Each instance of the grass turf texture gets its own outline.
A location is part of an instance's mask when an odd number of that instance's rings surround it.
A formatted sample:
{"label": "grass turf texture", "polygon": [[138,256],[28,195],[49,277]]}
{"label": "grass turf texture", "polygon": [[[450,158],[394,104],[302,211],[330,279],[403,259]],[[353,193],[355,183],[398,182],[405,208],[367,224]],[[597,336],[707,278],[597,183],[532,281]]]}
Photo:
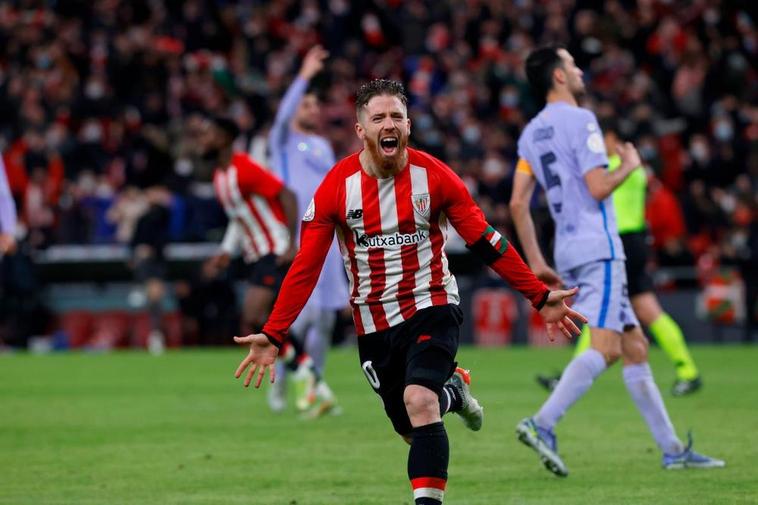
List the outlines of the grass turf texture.
{"label": "grass turf texture", "polygon": [[[406,473],[407,446],[397,438],[359,368],[355,349],[338,350],[330,355],[328,377],[346,413],[309,422],[297,419],[293,410],[275,416],[266,407],[264,391],[246,390],[231,375],[245,351],[228,349],[207,351],[179,351],[157,358],[139,353],[0,356],[0,504],[263,504],[267,505],[412,504]],[[519,419],[535,411],[546,395],[532,380],[536,372],[557,370],[570,358],[570,350],[500,349],[461,349],[458,360],[473,371],[473,390],[485,407],[485,425],[480,433],[467,432],[455,415],[446,417],[451,448],[447,504],[711,504],[758,503],[758,481],[756,477],[758,413],[758,347],[696,347],[694,353],[705,379],[705,388],[692,397],[677,399],[667,394],[674,372],[659,350],[652,351],[651,360],[675,425],[682,438],[692,426],[699,451],[728,460],[726,470],[668,472],[660,469],[660,455],[623,386],[618,365],[604,375],[559,425],[560,449],[572,475],[559,480],[543,469],[535,454],[514,440],[514,427]]]}

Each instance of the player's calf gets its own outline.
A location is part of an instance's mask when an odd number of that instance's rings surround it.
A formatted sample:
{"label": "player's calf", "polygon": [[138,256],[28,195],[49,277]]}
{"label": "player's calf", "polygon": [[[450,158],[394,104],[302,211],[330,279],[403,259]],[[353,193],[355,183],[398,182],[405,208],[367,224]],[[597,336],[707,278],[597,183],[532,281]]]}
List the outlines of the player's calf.
{"label": "player's calf", "polygon": [[442,505],[447,478],[447,471],[449,459],[449,443],[443,422],[437,422],[413,428],[411,435],[411,444],[408,460],[408,476],[412,487],[415,505]]}

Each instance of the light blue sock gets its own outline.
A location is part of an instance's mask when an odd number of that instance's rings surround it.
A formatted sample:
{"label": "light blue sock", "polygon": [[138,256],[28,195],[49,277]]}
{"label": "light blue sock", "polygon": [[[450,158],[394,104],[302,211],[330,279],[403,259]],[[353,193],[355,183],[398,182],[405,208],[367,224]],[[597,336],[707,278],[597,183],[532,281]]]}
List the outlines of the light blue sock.
{"label": "light blue sock", "polygon": [[605,360],[602,354],[597,350],[590,348],[570,362],[563,372],[560,380],[553,392],[534,417],[534,421],[539,427],[550,430],[573,404],[590,388],[594,381],[606,368]]}
{"label": "light blue sock", "polygon": [[678,439],[662,399],[659,389],[655,383],[648,363],[628,365],[623,368],[623,376],[625,384],[633,400],[648,426],[658,446],[665,454],[677,454],[682,452],[684,448],[682,442]]}

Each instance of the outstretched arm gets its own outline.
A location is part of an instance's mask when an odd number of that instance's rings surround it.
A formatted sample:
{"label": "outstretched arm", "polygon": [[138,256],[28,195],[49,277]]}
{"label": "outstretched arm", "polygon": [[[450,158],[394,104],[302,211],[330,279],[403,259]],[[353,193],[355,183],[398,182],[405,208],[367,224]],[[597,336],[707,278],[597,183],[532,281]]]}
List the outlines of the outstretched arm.
{"label": "outstretched arm", "polygon": [[290,123],[305,93],[310,80],[320,71],[323,69],[323,60],[328,56],[328,52],[323,49],[319,44],[310,49],[306,55],[297,76],[290,86],[280,102],[275,119],[269,134],[270,146],[275,147],[283,144],[286,138]]}

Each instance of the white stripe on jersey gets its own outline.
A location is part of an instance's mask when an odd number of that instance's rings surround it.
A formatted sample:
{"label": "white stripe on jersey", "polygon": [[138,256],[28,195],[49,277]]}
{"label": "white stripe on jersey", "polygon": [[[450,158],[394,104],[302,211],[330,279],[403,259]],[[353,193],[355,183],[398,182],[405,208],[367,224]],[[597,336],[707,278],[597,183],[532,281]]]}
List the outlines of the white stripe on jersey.
{"label": "white stripe on jersey", "polygon": [[[415,281],[414,296],[420,293],[426,294],[426,299],[422,299],[416,298],[417,309],[419,309],[431,306],[431,300],[429,288],[432,276],[431,269],[431,264],[433,260],[432,243],[431,238],[418,245],[417,253],[419,266],[419,270],[415,274]],[[428,194],[429,190],[427,172],[426,168],[411,165],[411,187],[412,195]],[[424,230],[429,232],[430,228],[430,224],[428,219],[424,217],[414,209],[414,217],[417,230]]]}
{"label": "white stripe on jersey", "polygon": [[441,253],[441,258],[443,274],[443,285],[446,291],[448,303],[455,304],[459,304],[460,300],[458,291],[456,278],[451,273],[449,269],[447,256],[445,251],[445,247],[448,238],[447,227],[447,217],[442,213],[440,216],[439,225],[443,238]]}
{"label": "white stripe on jersey", "polygon": [[253,241],[255,250],[258,252],[259,256],[255,258],[251,257],[245,258],[249,261],[257,260],[260,256],[266,255],[263,253],[270,250],[266,237],[241,194],[238,184],[237,177],[237,169],[231,166],[227,172],[227,184],[231,198],[242,224],[249,230],[250,234],[246,238]]}
{"label": "white stripe on jersey", "polygon": [[[388,248],[384,248],[385,284],[385,288],[380,298],[388,321],[403,320],[397,300],[398,289],[403,273],[401,253],[401,248]],[[398,230],[398,217],[395,191],[394,178],[378,179],[379,185],[378,191],[382,233],[393,233]]]}
{"label": "white stripe on jersey", "polygon": [[[358,284],[357,295],[353,300],[359,309],[365,333],[373,333],[376,329],[369,307],[364,303],[371,290],[370,269],[368,265],[368,250],[364,248],[359,249],[357,242],[353,236],[354,245],[353,252],[357,268],[357,280]],[[353,229],[359,236],[365,234],[365,229],[363,221],[363,199],[361,183],[362,171],[358,171],[346,179],[346,197],[345,208],[348,215],[352,211],[360,210],[357,217],[348,216],[348,227]],[[353,280],[349,261],[346,261],[346,268],[351,281],[351,295],[353,287]]]}
{"label": "white stripe on jersey", "polygon": [[276,218],[267,200],[259,195],[255,195],[250,198],[253,205],[256,209],[263,222],[263,226],[268,230],[274,245],[274,249],[273,254],[280,255],[287,251],[289,244],[289,231],[284,223],[283,223]]}
{"label": "white stripe on jersey", "polygon": [[[217,195],[230,221],[236,221],[241,228],[246,226],[239,219],[238,213],[229,193],[228,180],[227,174],[222,171],[216,171],[214,178],[214,184]],[[239,241],[242,245],[243,255],[245,258],[254,257],[258,254],[252,249],[252,244],[248,236],[249,230],[239,230],[242,232],[239,237]]]}

